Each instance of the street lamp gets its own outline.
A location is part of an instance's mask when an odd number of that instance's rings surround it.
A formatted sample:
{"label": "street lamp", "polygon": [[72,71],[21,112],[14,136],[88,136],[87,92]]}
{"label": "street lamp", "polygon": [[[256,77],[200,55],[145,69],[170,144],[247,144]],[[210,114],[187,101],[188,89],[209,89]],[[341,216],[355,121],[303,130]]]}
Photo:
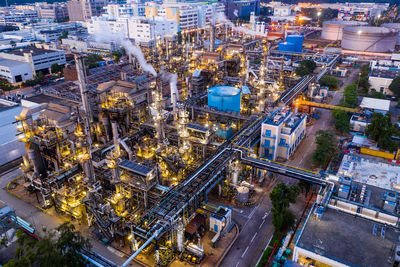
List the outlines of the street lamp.
{"label": "street lamp", "polygon": [[321,11],[319,11],[317,12],[318,22],[318,27],[319,25],[321,13]]}

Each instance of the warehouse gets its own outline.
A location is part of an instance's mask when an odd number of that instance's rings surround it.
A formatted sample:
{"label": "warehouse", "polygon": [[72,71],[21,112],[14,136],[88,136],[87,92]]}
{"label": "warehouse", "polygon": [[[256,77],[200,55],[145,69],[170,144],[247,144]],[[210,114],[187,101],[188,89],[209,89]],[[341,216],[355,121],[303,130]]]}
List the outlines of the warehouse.
{"label": "warehouse", "polygon": [[400,70],[378,69],[373,69],[370,74],[368,79],[372,89],[374,89],[378,92],[379,92],[383,93],[387,95],[391,95],[393,94],[389,89],[390,84],[392,83],[393,79],[399,76],[400,76]]}
{"label": "warehouse", "polygon": [[13,60],[5,59],[0,59],[0,78],[6,79],[8,82],[12,84],[17,83],[28,80],[33,78],[31,69],[29,64],[30,63]]}

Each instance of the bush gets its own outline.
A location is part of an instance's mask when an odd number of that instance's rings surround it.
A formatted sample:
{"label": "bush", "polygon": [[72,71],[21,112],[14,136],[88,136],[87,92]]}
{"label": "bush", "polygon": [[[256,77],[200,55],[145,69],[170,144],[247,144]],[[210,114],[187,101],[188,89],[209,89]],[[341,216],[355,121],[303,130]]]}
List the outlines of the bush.
{"label": "bush", "polygon": [[319,130],[317,133],[316,141],[317,147],[313,153],[313,161],[320,166],[324,166],[329,160],[337,156],[338,152],[338,146],[337,148],[338,142],[336,136],[333,132],[329,131],[325,131]]}
{"label": "bush", "polygon": [[358,102],[357,95],[357,90],[356,92],[357,85],[354,83],[352,83],[344,88],[343,98],[341,100],[340,105],[346,107],[353,108],[357,106]]}

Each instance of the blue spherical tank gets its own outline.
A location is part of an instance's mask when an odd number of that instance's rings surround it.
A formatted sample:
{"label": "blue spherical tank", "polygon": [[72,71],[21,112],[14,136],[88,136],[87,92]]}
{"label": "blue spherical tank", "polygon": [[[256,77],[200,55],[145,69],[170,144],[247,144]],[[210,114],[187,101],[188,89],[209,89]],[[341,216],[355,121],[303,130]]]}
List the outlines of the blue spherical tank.
{"label": "blue spherical tank", "polygon": [[303,43],[304,37],[303,35],[288,35],[286,38],[286,42],[291,43],[294,45],[294,51],[292,52],[301,52],[302,50]]}
{"label": "blue spherical tank", "polygon": [[235,87],[229,86],[216,86],[208,89],[208,106],[216,109],[220,111],[227,111],[240,113],[241,95],[241,90]]}

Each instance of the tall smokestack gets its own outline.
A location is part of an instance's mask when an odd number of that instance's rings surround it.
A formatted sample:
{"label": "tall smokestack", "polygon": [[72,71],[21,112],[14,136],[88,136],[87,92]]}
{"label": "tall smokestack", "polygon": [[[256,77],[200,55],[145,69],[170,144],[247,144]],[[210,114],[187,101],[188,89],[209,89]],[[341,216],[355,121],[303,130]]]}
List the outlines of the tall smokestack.
{"label": "tall smokestack", "polygon": [[76,68],[78,76],[79,84],[79,85],[81,96],[83,107],[86,114],[85,114],[89,121],[92,121],[92,114],[90,106],[88,99],[88,92],[86,84],[85,66],[84,65],[83,57],[79,55],[75,55]]}
{"label": "tall smokestack", "polygon": [[210,33],[210,38],[209,51],[212,52],[214,51],[215,35],[215,27],[213,26],[211,26]]}

